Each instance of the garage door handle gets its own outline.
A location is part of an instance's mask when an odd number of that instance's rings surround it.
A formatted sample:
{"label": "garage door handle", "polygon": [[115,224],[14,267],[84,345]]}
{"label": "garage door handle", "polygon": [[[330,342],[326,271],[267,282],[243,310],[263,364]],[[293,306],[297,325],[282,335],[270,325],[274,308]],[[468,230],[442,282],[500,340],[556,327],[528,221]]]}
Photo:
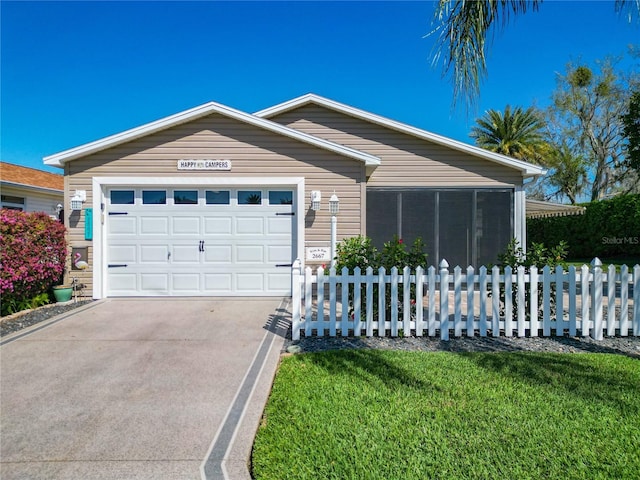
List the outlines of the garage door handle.
{"label": "garage door handle", "polygon": [[295,214],[295,212],[276,212],[276,215],[289,216],[294,216]]}
{"label": "garage door handle", "polygon": [[204,246],[204,241],[200,241],[199,244],[199,252],[203,252],[205,251]]}
{"label": "garage door handle", "polygon": [[128,215],[128,212],[109,212],[108,215]]}
{"label": "garage door handle", "polygon": [[126,267],[129,265],[125,264],[108,264],[108,268],[117,268]]}
{"label": "garage door handle", "polygon": [[278,264],[274,265],[277,267],[292,267],[293,264],[291,263],[287,264]]}

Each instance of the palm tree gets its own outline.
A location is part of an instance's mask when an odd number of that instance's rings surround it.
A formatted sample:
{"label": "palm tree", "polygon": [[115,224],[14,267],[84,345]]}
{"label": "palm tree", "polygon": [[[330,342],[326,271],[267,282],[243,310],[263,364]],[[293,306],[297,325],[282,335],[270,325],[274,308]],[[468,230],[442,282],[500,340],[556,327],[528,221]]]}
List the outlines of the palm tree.
{"label": "palm tree", "polygon": [[520,107],[516,107],[512,110],[508,104],[503,113],[492,109],[487,111],[483,117],[476,119],[476,126],[472,127],[470,137],[474,139],[477,145],[485,149],[519,159],[541,164],[550,148],[546,141],[544,131],[545,123],[537,111],[532,106],[525,110]]}
{"label": "palm tree", "polygon": [[[485,50],[487,38],[497,28],[504,28],[512,15],[520,15],[532,10],[536,12],[543,0],[439,0],[435,12],[434,21],[436,25],[431,34],[438,34],[432,57],[434,66],[442,60],[443,76],[450,75],[453,85],[453,105],[461,97],[468,107],[474,106],[480,91],[480,82],[487,74],[485,58]],[[640,21],[640,0],[615,0],[615,10],[620,14],[626,13],[627,20],[631,23],[636,15]]]}

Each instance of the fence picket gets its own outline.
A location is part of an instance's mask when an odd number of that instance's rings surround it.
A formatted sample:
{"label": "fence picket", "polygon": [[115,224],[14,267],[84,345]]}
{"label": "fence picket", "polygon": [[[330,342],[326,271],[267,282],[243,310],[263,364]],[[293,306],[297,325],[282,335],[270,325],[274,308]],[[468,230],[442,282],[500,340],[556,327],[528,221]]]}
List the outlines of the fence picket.
{"label": "fence picket", "polygon": [[547,337],[551,335],[550,306],[551,300],[550,289],[551,275],[550,268],[548,265],[543,268],[543,330],[543,336]]}
{"label": "fence picket", "polygon": [[564,294],[564,289],[563,285],[564,279],[564,271],[562,265],[557,265],[555,271],[555,320],[556,318],[555,327],[555,332],[556,336],[563,336],[564,332],[564,304],[563,300]]}
{"label": "fence picket", "polygon": [[[529,334],[533,337],[537,337],[540,330],[540,322],[538,316],[538,312],[540,311],[538,299],[539,299],[538,290],[539,281],[538,274],[538,268],[534,264],[529,271],[529,280],[531,289],[529,292]],[[518,337],[524,337],[524,331],[520,332],[520,305],[522,305],[523,313],[525,308],[524,301],[524,294],[520,298],[520,285],[524,286],[524,279],[520,280],[520,269],[522,268],[523,271],[522,276],[524,277],[524,267],[518,267]],[[524,313],[521,314],[523,318],[522,323],[524,323]]]}
{"label": "fence picket", "polygon": [[467,336],[473,337],[475,332],[475,308],[474,310],[475,302],[474,296],[475,290],[475,280],[474,269],[471,265],[467,269],[466,281],[467,297]]}
{"label": "fence picket", "polygon": [[576,299],[577,295],[576,284],[576,270],[575,266],[571,265],[568,271],[568,282],[569,304],[569,334],[572,336],[576,336],[577,327],[576,316]]}
{"label": "fence picket", "polygon": [[[489,276],[486,267],[480,267],[478,275],[472,267],[467,267],[465,276],[458,265],[450,272],[448,263],[443,259],[437,271],[434,265],[426,271],[420,266],[413,276],[410,267],[392,267],[388,273],[382,266],[376,273],[370,266],[364,274],[359,267],[351,273],[345,268],[338,274],[333,268],[327,276],[321,267],[314,271],[309,267],[301,268],[301,262],[297,259],[292,266],[292,340],[299,340],[303,331],[305,337],[330,335],[335,338],[339,327],[341,336],[359,335],[398,336],[401,328],[404,335],[435,336],[438,331],[441,340],[448,340],[452,334],[459,338],[465,330],[468,336],[487,336],[490,328],[492,337],[517,335],[521,336],[559,336],[567,332],[573,336],[579,334],[601,340],[605,335],[640,336],[640,265],[631,268],[622,265],[618,274],[615,266],[609,265],[605,271],[596,257],[590,266],[584,265],[579,269],[546,266],[540,271],[533,265],[528,274],[522,265],[516,271],[507,266],[502,273],[498,267],[493,267]],[[466,311],[462,306],[463,281],[466,289]],[[480,313],[476,321],[476,307]]]}
{"label": "fence picket", "polygon": [[596,340],[603,340],[603,318],[602,291],[603,283],[601,261],[596,257],[592,262],[592,267],[593,277],[591,297],[592,303],[591,307],[593,318],[592,338]]}
{"label": "fence picket", "polygon": [[485,266],[481,266],[479,270],[479,281],[480,289],[479,293],[480,299],[480,309],[479,328],[479,332],[481,337],[486,337],[487,333],[487,319],[486,310],[487,288],[487,270]]}
{"label": "fence picket", "polygon": [[386,324],[385,299],[386,289],[385,274],[386,272],[384,267],[380,267],[378,273],[379,277],[378,278],[378,335],[383,338],[386,334]]}
{"label": "fence picket", "polygon": [[449,318],[448,305],[449,301],[448,297],[449,283],[449,273],[448,269],[449,265],[445,259],[443,259],[440,264],[440,338],[443,340],[449,340]]}
{"label": "fence picket", "polygon": [[361,299],[361,284],[362,280],[361,275],[361,270],[359,266],[354,269],[354,291],[353,304],[354,336],[359,337],[362,331]]}
{"label": "fence picket", "polygon": [[634,284],[633,288],[634,296],[633,319],[633,336],[640,336],[640,265],[636,265],[634,268]]}
{"label": "fence picket", "polygon": [[317,324],[318,326],[317,330],[319,336],[325,336],[325,321],[326,323],[325,314],[325,297],[324,295],[326,279],[324,268],[320,267],[317,271],[318,286],[317,287]]}
{"label": "fence picket", "polygon": [[607,330],[607,335],[611,336],[615,335],[616,325],[615,291],[616,283],[616,265],[610,264],[608,268],[607,277],[607,316],[606,320]]}
{"label": "fence picket", "polygon": [[504,293],[505,303],[504,330],[505,336],[510,337],[513,335],[513,302],[512,298],[513,292],[513,288],[512,284],[513,280],[512,274],[512,270],[511,266],[506,266],[504,274],[504,281],[505,289],[504,287],[505,295]]}
{"label": "fence picket", "polygon": [[409,336],[411,329],[411,316],[412,312],[411,303],[413,299],[411,297],[411,281],[410,268],[406,265],[403,270],[403,331],[405,336]]}
{"label": "fence picket", "polygon": [[492,309],[492,336],[497,338],[500,334],[500,282],[499,267],[495,266],[492,268],[491,281]]}
{"label": "fence picket", "polygon": [[372,337],[374,328],[373,309],[373,268],[369,266],[366,270],[366,334],[368,337]]}
{"label": "fence picket", "polygon": [[461,300],[461,294],[462,278],[461,274],[462,270],[460,266],[456,266],[454,269],[454,285],[453,283],[454,291],[454,335],[459,338],[462,334],[462,323]]}
{"label": "fence picket", "polygon": [[620,336],[627,336],[629,329],[628,303],[629,283],[629,270],[627,265],[622,265],[620,274],[621,296],[620,294],[621,301],[620,330]]}
{"label": "fence picket", "polygon": [[312,276],[312,269],[308,265],[305,269],[305,296],[304,300],[305,306],[305,336],[309,337],[312,333],[313,305],[312,289],[313,285],[311,280]]}
{"label": "fence picket", "polygon": [[420,265],[416,270],[416,317],[415,322],[416,336],[419,337],[423,335],[424,327],[424,308],[423,304],[424,282],[424,270]]}
{"label": "fence picket", "polygon": [[428,335],[431,337],[435,336],[436,328],[436,320],[435,316],[436,312],[435,305],[435,292],[436,276],[435,267],[431,266],[428,270],[428,287],[429,285],[428,294]]}

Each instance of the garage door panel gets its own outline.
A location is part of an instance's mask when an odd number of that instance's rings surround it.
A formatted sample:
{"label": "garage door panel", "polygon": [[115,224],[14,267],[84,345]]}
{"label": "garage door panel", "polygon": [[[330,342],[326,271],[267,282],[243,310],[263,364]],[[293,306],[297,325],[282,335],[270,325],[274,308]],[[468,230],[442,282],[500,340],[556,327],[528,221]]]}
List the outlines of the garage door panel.
{"label": "garage door panel", "polygon": [[201,291],[200,282],[200,273],[173,273],[172,276],[172,291],[178,293],[195,293]]}
{"label": "garage door panel", "polygon": [[221,292],[228,293],[232,292],[232,282],[233,278],[231,273],[205,273],[204,276],[204,288],[205,292]]}
{"label": "garage door panel", "polygon": [[162,264],[166,264],[168,259],[168,251],[169,253],[168,245],[150,245],[140,244],[140,264],[149,263],[156,264],[160,263]]}
{"label": "garage door panel", "polygon": [[200,258],[202,254],[199,250],[198,245],[194,244],[196,243],[194,240],[193,244],[185,245],[173,245],[173,253],[171,257],[171,263],[176,264],[182,264],[187,263],[196,265],[200,263],[201,259]]}
{"label": "garage door panel", "polygon": [[236,219],[236,234],[241,235],[260,235],[264,234],[264,217],[240,217]]}
{"label": "garage door panel", "polygon": [[223,216],[219,217],[207,216],[204,219],[204,235],[231,235],[233,222],[231,216]]}
{"label": "garage door panel", "polygon": [[232,264],[232,249],[231,245],[207,245],[205,249],[204,255],[204,259],[205,263],[226,264]]}
{"label": "garage door panel", "polygon": [[236,247],[236,252],[235,261],[240,264],[245,263],[264,263],[265,259],[264,250],[264,245],[240,245]]}
{"label": "garage door panel", "polygon": [[119,272],[115,272],[109,271],[107,277],[109,283],[110,289],[114,292],[120,292],[119,295],[126,294],[130,294],[137,291],[137,275],[134,273]]}
{"label": "garage door panel", "polygon": [[276,292],[286,292],[290,290],[291,286],[291,276],[287,269],[283,269],[282,273],[267,273],[267,291]]}
{"label": "garage door panel", "polygon": [[266,233],[269,235],[290,235],[292,230],[291,226],[292,222],[291,217],[283,216],[274,216],[272,217],[267,217],[267,229]]}
{"label": "garage door panel", "polygon": [[110,216],[108,224],[108,235],[135,235],[138,233],[137,228],[137,220],[135,217],[121,216]]}
{"label": "garage door panel", "polygon": [[140,282],[141,291],[144,293],[155,292],[168,292],[169,282],[169,273],[141,273],[140,276],[141,284]]}
{"label": "garage door panel", "polygon": [[235,290],[239,293],[260,292],[264,291],[265,284],[264,283],[264,274],[260,273],[237,273],[235,279]]}
{"label": "garage door panel", "polygon": [[200,235],[200,228],[201,220],[199,216],[192,216],[188,217],[172,217],[172,234],[179,237],[183,236]]}
{"label": "garage door panel", "polygon": [[267,262],[272,263],[280,263],[291,262],[291,249],[290,245],[267,245]]}
{"label": "garage door panel", "polygon": [[107,253],[110,263],[126,263],[128,262],[133,263],[137,262],[137,245],[133,244],[134,245],[109,245],[107,249]]}
{"label": "garage door panel", "polygon": [[169,235],[169,218],[162,216],[163,217],[147,216],[141,216],[140,219],[140,235]]}

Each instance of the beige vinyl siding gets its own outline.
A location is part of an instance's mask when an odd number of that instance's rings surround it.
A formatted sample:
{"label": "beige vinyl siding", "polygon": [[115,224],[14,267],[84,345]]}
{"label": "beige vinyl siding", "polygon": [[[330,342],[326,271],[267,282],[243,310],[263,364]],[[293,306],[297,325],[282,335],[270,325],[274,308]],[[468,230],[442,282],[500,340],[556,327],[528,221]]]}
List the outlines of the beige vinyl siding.
{"label": "beige vinyl siding", "polygon": [[[340,219],[337,238],[357,235],[364,231],[363,206],[361,202],[361,186],[365,180],[365,167],[363,163],[317,147],[216,114],[205,117],[66,163],[65,168],[68,195],[78,190],[87,190],[87,200],[83,207],[92,206],[92,178],[110,176],[137,177],[167,177],[168,187],[174,177],[305,177],[305,204],[297,209],[305,218],[305,239],[307,243],[330,243],[330,217],[328,211],[328,199],[334,191],[340,197]],[[227,159],[232,161],[232,171],[177,171],[177,161],[182,159]],[[84,211],[65,216],[68,223],[70,246],[86,246],[92,243],[84,240]],[[316,213],[309,210],[309,195],[312,190],[321,190],[323,199],[322,209]],[[91,285],[91,270],[75,273],[84,284]],[[92,266],[93,252],[89,247],[89,262]],[[69,205],[69,198],[65,198],[65,205]]]}
{"label": "beige vinyl siding", "polygon": [[294,110],[283,113],[270,119],[279,123],[324,139],[372,154],[381,159],[381,164],[369,178],[367,185],[373,187],[501,187],[522,185],[522,176],[518,170],[489,161],[394,130],[315,105],[306,105]]}

